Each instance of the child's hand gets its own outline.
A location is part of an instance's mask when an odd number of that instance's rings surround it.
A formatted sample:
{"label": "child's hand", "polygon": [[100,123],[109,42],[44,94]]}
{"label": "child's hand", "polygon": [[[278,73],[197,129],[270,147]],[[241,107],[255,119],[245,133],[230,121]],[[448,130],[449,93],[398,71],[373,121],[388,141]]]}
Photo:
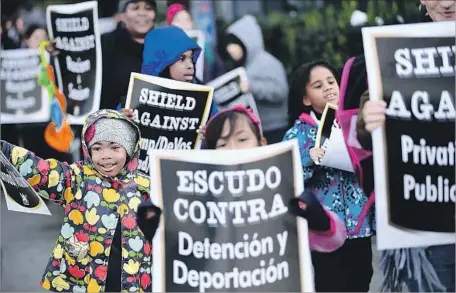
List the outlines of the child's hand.
{"label": "child's hand", "polygon": [[135,119],[134,118],[133,111],[133,109],[128,109],[124,108],[119,111],[126,116],[131,120]]}
{"label": "child's hand", "polygon": [[55,41],[51,42],[50,42],[48,46],[46,46],[46,50],[48,51],[51,56],[57,56],[60,52],[55,46]]}
{"label": "child's hand", "polygon": [[310,229],[317,231],[326,231],[330,229],[330,218],[317,198],[312,192],[306,190],[301,194],[299,198],[294,198],[289,201],[288,206],[288,211],[293,215],[307,219],[308,223]]}
{"label": "child's hand", "polygon": [[199,125],[201,126],[197,129],[197,133],[201,136],[200,137],[201,140],[205,140],[205,136],[206,126],[204,125]]}
{"label": "child's hand", "polygon": [[325,153],[325,151],[323,149],[314,147],[316,148],[311,148],[309,153],[311,158],[313,162],[317,162],[322,159]]}
{"label": "child's hand", "polygon": [[240,83],[240,88],[242,93],[247,93],[249,90],[249,81],[247,79],[241,78]]}
{"label": "child's hand", "polygon": [[368,100],[364,105],[362,112],[365,124],[366,131],[371,132],[384,124],[386,115],[386,102],[382,100],[380,101],[376,101]]}
{"label": "child's hand", "polygon": [[147,240],[151,242],[159,225],[160,219],[162,212],[160,208],[154,205],[150,201],[140,202],[140,204],[138,207],[136,220],[139,227],[145,236]]}

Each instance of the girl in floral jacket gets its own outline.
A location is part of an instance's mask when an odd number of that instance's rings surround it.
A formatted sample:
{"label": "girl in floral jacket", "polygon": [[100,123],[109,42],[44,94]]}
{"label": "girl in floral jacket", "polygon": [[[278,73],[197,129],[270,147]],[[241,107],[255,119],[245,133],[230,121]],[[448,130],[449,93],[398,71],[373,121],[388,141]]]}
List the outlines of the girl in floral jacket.
{"label": "girl in floral jacket", "polygon": [[297,119],[291,128],[286,132],[284,140],[297,139],[300,147],[301,159],[303,170],[305,187],[311,189],[323,205],[336,214],[345,224],[348,234],[347,239],[342,247],[331,253],[312,252],[312,260],[315,271],[315,287],[317,292],[368,292],[372,275],[373,275],[371,237],[374,233],[373,228],[374,227],[372,210],[364,210],[368,199],[361,188],[356,174],[328,167],[320,166],[318,162],[324,155],[324,150],[315,146],[318,127],[322,113],[327,103],[337,104],[339,100],[338,72],[329,64],[323,61],[318,61],[302,65],[297,71],[293,80],[289,100],[289,112],[291,120]]}
{"label": "girl in floral jacket", "polygon": [[2,141],[2,152],[20,172],[39,195],[65,207],[65,216],[61,231],[42,278],[41,283],[44,289],[57,292],[117,292],[126,291],[131,292],[151,292],[151,238],[158,225],[160,210],[156,208],[156,216],[148,219],[148,237],[137,227],[136,220],[137,207],[141,202],[149,200],[149,178],[137,172],[140,137],[139,129],[122,114],[111,110],[101,110],[89,116],[82,133],[84,160],[70,165],[53,159],[44,160],[27,150]]}

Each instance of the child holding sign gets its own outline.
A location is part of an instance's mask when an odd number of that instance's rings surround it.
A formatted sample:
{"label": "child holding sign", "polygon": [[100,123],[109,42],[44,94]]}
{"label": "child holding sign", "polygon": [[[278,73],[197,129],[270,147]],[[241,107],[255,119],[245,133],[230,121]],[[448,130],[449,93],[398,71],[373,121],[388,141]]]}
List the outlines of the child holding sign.
{"label": "child holding sign", "polygon": [[367,198],[359,184],[356,174],[315,164],[324,156],[324,150],[315,146],[318,127],[322,113],[327,103],[337,105],[339,98],[338,74],[335,68],[323,61],[319,61],[302,65],[295,74],[292,82],[289,100],[289,112],[291,121],[297,118],[295,124],[285,133],[284,141],[297,138],[299,143],[304,174],[305,186],[310,188],[324,206],[335,212],[344,223],[348,232],[348,238],[343,246],[335,252],[327,254],[312,252],[312,260],[315,271],[315,284],[317,292],[345,291],[368,292],[373,273],[372,262],[371,237],[374,233],[372,222],[373,218],[370,212],[363,215],[363,207],[367,202]]}
{"label": "child holding sign", "polygon": [[[175,26],[168,26],[157,28],[151,31],[146,35],[143,56],[142,74],[171,79],[177,81],[195,83],[200,83],[195,77],[196,72],[195,65],[202,51],[198,44],[192,39],[181,29]],[[121,111],[133,120],[133,109],[122,109]],[[211,116],[217,112],[215,103],[212,103]]]}
{"label": "child holding sign", "polygon": [[[226,109],[216,114],[207,124],[205,130],[205,138],[208,149],[248,149],[266,145],[267,143],[260,129],[260,123],[257,117],[255,117],[251,110],[241,106]],[[338,218],[336,214],[326,209],[320,204],[315,196],[310,192],[306,191],[301,196],[290,201],[289,206],[289,211],[293,214],[307,219],[309,227],[310,248],[315,251],[326,252],[334,251],[343,245],[346,235],[346,231],[344,225]],[[146,231],[146,223],[141,222],[149,208],[153,214],[154,206],[149,202],[142,202],[138,209],[138,225]]]}
{"label": "child holding sign", "polygon": [[2,141],[1,150],[11,163],[41,196],[52,200],[65,207],[65,216],[61,231],[48,263],[41,283],[44,289],[52,291],[79,292],[119,292],[123,291],[136,292],[151,292],[151,240],[158,225],[160,208],[153,209],[157,217],[147,217],[147,237],[138,228],[135,220],[137,207],[142,201],[149,200],[149,178],[137,172],[140,137],[139,129],[124,116],[113,110],[100,110],[89,116],[82,133],[82,143],[85,160],[70,165],[53,159],[44,160],[27,150]]}

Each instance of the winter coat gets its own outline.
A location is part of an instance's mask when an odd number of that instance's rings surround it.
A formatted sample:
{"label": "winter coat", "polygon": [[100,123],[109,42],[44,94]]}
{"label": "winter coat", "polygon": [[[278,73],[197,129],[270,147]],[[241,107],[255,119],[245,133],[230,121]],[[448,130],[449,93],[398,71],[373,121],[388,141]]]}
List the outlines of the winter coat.
{"label": "winter coat", "polygon": [[288,125],[287,103],[288,91],[289,91],[286,72],[282,63],[276,58],[265,50],[262,31],[254,16],[246,15],[228,27],[227,33],[233,35],[241,41],[246,49],[245,56],[245,66],[249,82],[249,90],[252,94],[255,100],[264,132],[268,132],[283,129]]}
{"label": "winter coat", "polygon": [[320,252],[331,252],[335,251],[341,247],[345,242],[347,234],[344,222],[340,220],[336,213],[332,212],[328,208],[324,207],[325,211],[330,219],[330,230],[322,232],[313,230],[309,228],[309,246],[310,250]]}
{"label": "winter coat", "polygon": [[[2,142],[2,152],[19,171],[41,197],[52,200],[65,208],[65,215],[59,236],[45,270],[41,283],[44,289],[57,292],[101,292],[105,290],[109,258],[116,227],[120,229],[121,249],[118,266],[121,271],[120,286],[122,290],[130,292],[151,292],[151,255],[152,245],[137,226],[135,218],[138,204],[150,198],[149,192],[150,184],[148,177],[136,171],[138,165],[139,139],[133,156],[118,176],[113,178],[102,175],[94,168],[84,139],[82,140],[84,160],[70,165],[53,159],[44,160],[26,149]],[[87,128],[101,118],[122,119],[135,125],[117,111],[101,110],[89,116],[81,134],[83,139]],[[139,129],[135,126],[139,136]]]}
{"label": "winter coat", "polygon": [[310,157],[310,149],[314,147],[316,139],[318,127],[316,122],[312,119],[310,115],[304,113],[299,118],[293,127],[286,132],[283,140],[288,140],[297,138],[299,144],[304,177],[304,184],[306,188],[310,188],[324,206],[337,214],[338,218],[344,222],[347,230],[348,239],[373,236],[375,227],[373,209],[370,209],[367,213],[363,215],[362,210],[368,199],[361,188],[356,174],[349,172],[317,165],[316,166]]}
{"label": "winter coat", "polygon": [[102,86],[100,102],[100,109],[116,109],[125,107],[126,98],[131,74],[133,72],[140,72],[141,68],[144,45],[133,40],[129,32],[125,29],[123,24],[119,24],[114,31],[101,36],[102,58]]}
{"label": "winter coat", "polygon": [[[158,28],[151,31],[146,35],[144,46],[143,61],[141,73],[157,77],[168,67],[178,61],[182,54],[189,50],[193,50],[193,62],[195,65],[203,49],[181,29],[176,26],[169,26]],[[213,101],[211,108],[210,116],[213,116],[218,111]],[[201,83],[195,77],[193,83]]]}

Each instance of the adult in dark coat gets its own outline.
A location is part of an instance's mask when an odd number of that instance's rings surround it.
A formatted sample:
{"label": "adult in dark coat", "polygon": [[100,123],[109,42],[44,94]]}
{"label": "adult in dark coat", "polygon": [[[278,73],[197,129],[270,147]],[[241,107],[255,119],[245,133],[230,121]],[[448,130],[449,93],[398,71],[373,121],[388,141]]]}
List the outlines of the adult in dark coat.
{"label": "adult in dark coat", "polygon": [[102,66],[103,70],[102,87],[100,105],[100,109],[119,109],[119,103],[123,107],[125,103],[131,72],[141,72],[142,59],[144,46],[144,38],[149,31],[154,28],[156,15],[156,0],[130,0],[128,1],[120,1],[119,6],[119,11],[121,14],[121,22],[113,32],[103,35],[101,39],[103,62]]}

